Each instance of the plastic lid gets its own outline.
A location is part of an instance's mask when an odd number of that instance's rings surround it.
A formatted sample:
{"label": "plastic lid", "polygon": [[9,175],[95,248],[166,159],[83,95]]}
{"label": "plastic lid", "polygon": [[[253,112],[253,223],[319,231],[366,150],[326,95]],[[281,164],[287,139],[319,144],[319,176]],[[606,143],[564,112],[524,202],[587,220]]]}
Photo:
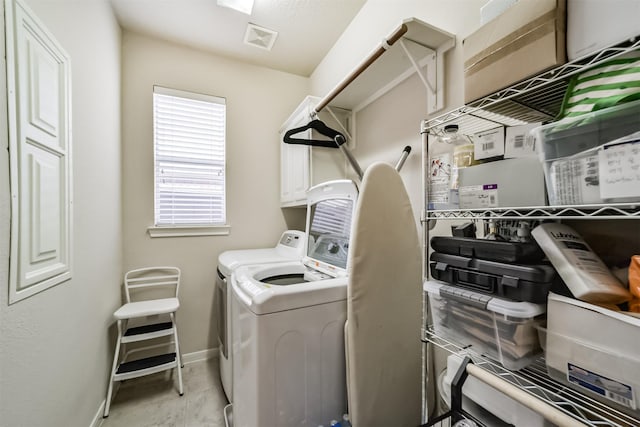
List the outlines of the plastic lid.
{"label": "plastic lid", "polygon": [[440,282],[429,280],[424,282],[423,286],[423,290],[435,295],[441,296],[441,289],[445,289],[460,294],[461,300],[468,299],[470,304],[483,300],[488,300],[486,303],[486,309],[495,313],[524,320],[533,318],[539,315],[546,313],[546,304],[536,304],[528,302],[518,302],[499,298],[491,295],[481,294],[463,288],[459,288]]}
{"label": "plastic lid", "polygon": [[456,124],[445,125],[444,130],[446,132],[452,132],[457,131],[459,130],[459,126]]}

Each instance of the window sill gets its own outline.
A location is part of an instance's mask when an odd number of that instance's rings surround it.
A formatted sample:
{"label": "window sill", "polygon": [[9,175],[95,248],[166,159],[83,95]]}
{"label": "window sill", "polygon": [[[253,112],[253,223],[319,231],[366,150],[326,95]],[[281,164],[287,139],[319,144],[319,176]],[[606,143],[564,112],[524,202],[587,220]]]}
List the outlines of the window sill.
{"label": "window sill", "polygon": [[225,236],[230,234],[230,225],[221,225],[219,226],[151,226],[146,229],[151,238],[174,237],[205,236]]}

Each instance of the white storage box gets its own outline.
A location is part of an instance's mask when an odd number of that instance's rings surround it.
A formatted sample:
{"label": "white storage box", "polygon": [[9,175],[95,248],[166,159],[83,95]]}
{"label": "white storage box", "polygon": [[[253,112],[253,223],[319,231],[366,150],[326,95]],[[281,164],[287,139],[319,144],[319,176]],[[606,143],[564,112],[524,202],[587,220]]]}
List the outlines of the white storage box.
{"label": "white storage box", "polygon": [[511,126],[506,128],[506,132],[504,158],[534,157],[538,159],[539,153],[539,144],[536,144],[534,136],[531,132],[534,129],[542,125],[542,123],[531,123],[531,124],[516,126]]}
{"label": "white storage box", "polygon": [[504,155],[505,151],[505,130],[502,126],[497,128],[477,133],[473,135],[474,151],[474,159],[476,160],[487,159]]}
{"label": "white storage box", "polygon": [[[626,183],[630,177],[635,181],[636,174],[632,169],[640,160],[640,150],[633,149],[629,146],[616,148],[609,153],[607,144],[640,131],[640,100],[617,106],[541,126],[533,130],[536,142],[541,144],[540,158],[543,162],[549,205],[564,205],[631,202],[640,200],[640,181],[631,183],[631,193],[618,194],[619,186],[600,186],[601,182],[611,183],[613,179]],[[611,166],[603,154],[614,154],[618,152],[630,152],[622,155],[626,160],[621,169]],[[636,186],[639,192],[634,197],[633,190]]]}
{"label": "white storage box", "polygon": [[[485,411],[477,409],[478,407],[488,411],[507,424],[515,426],[540,427],[553,427],[552,423],[546,421],[543,416],[530,409],[472,376],[468,376],[462,388],[463,394],[462,408],[488,426],[496,424],[489,419],[486,419]],[[443,378],[441,386],[446,402],[450,405],[451,384],[465,356],[465,351],[448,356],[446,373]],[[472,406],[471,402],[477,404]]]}
{"label": "white storage box", "polygon": [[500,15],[511,6],[519,0],[489,0],[486,4],[481,7],[480,10],[481,25],[484,25],[490,21],[494,19]]}
{"label": "white storage box", "polygon": [[503,207],[542,206],[546,203],[544,172],[539,160],[535,158],[518,158],[495,161],[460,169],[459,174],[460,186],[459,191],[460,209]]}
{"label": "white storage box", "polygon": [[567,0],[567,31],[566,35],[567,55],[570,61],[594,52],[598,50],[634,37],[640,35],[640,28],[637,23],[640,15],[640,0]]}
{"label": "white storage box", "polygon": [[635,417],[640,416],[640,319],[623,313],[610,310],[581,301],[564,297],[551,293],[548,300],[548,316],[546,344],[546,360],[548,371],[551,377]]}
{"label": "white storage box", "polygon": [[434,281],[426,281],[423,289],[428,293],[431,316],[436,334],[449,338],[464,346],[471,345],[473,350],[477,353],[483,354],[499,362],[506,368],[512,370],[522,369],[534,361],[541,353],[536,327],[544,320],[546,305],[505,300],[455,287]]}

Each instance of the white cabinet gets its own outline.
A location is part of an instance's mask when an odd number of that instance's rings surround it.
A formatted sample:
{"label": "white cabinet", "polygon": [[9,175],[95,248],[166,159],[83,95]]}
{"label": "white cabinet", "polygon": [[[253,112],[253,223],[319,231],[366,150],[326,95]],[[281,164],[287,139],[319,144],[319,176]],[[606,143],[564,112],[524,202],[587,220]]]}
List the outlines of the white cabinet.
{"label": "white cabinet", "polygon": [[[346,161],[339,149],[283,143],[283,137],[287,130],[309,124],[314,106],[319,102],[319,98],[307,96],[286,121],[280,129],[281,169],[281,205],[285,207],[306,206],[306,192],[309,187],[326,181],[345,178],[346,174]],[[318,114],[318,118],[331,128],[339,131],[349,138],[351,119],[351,111],[339,108],[327,107]],[[296,138],[326,140],[327,138],[317,134],[310,129],[295,135]]]}

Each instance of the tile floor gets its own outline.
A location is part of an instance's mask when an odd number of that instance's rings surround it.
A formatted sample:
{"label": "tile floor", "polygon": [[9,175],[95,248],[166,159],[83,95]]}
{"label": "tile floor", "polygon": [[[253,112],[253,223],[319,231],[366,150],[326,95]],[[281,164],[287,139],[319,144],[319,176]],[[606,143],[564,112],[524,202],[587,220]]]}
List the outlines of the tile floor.
{"label": "tile floor", "polygon": [[109,417],[103,420],[101,427],[225,427],[223,409],[227,402],[219,379],[218,358],[186,364],[183,371],[184,396],[178,395],[177,376],[174,382],[174,370],[159,373],[123,382],[112,403]]}

